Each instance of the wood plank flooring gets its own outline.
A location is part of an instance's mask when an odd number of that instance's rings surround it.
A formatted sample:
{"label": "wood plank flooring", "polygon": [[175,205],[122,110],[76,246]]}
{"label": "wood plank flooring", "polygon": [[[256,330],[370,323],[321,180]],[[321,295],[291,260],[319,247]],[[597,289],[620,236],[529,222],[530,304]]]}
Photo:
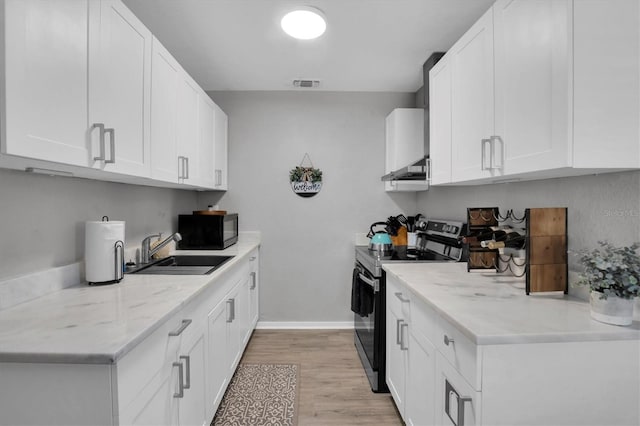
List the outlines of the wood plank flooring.
{"label": "wood plank flooring", "polygon": [[241,361],[247,363],[292,363],[300,365],[299,376],[300,381],[298,422],[300,426],[313,425],[372,425],[389,426],[404,425],[389,394],[377,394],[372,392],[354,346],[352,330],[255,330]]}

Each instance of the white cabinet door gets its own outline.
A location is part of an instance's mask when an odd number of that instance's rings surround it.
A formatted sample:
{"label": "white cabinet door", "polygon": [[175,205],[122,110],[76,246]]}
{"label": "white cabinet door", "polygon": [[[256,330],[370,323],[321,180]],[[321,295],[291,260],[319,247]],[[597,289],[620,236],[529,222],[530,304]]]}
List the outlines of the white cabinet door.
{"label": "white cabinet door", "polygon": [[494,78],[493,55],[493,18],[492,9],[489,9],[458,41],[449,51],[452,71],[452,181],[461,181],[494,176],[493,170],[489,170],[491,157],[489,144],[482,142],[494,134]]}
{"label": "white cabinet door", "polygon": [[476,392],[473,388],[437,350],[436,353],[435,386],[435,425],[468,426],[472,426],[480,423],[481,415],[481,392]]}
{"label": "white cabinet door", "polygon": [[212,419],[215,414],[215,411],[221,401],[230,378],[228,366],[227,333],[227,302],[223,299],[208,315],[208,369],[207,392],[208,410],[207,417]]}
{"label": "white cabinet door", "polygon": [[259,319],[259,277],[260,279],[259,270],[259,253],[256,249],[250,256],[250,274],[251,279],[250,283],[249,292],[249,333],[250,334],[255,327]]}
{"label": "white cabinet door", "polygon": [[182,73],[182,77],[178,83],[178,100],[177,129],[178,157],[176,161],[178,165],[178,175],[180,183],[191,183],[193,166],[197,168],[197,157],[199,137],[198,125],[199,87],[186,73]]}
{"label": "white cabinet door", "polygon": [[214,176],[215,180],[214,185],[214,189],[223,190],[228,190],[228,118],[226,114],[219,106],[214,104],[214,126],[215,130],[214,139]]}
{"label": "white cabinet door", "polygon": [[386,328],[386,382],[391,394],[400,413],[404,420],[405,398],[406,364],[406,338],[403,342],[403,336],[405,335],[406,323],[403,319],[399,319],[393,311],[387,309]]}
{"label": "white cabinet door", "polygon": [[2,151],[8,154],[81,166],[89,165],[90,152],[87,143],[88,78],[88,1],[68,0],[47,1],[35,0],[9,0],[4,3],[4,17],[5,115]]}
{"label": "white cabinet door", "polygon": [[[150,116],[151,52],[152,36],[149,30],[119,0],[101,0],[99,11],[92,12],[90,24],[90,50],[95,59],[90,58],[89,123],[103,123],[108,132],[105,136],[104,159],[95,162],[94,167],[125,174],[139,176],[150,176]],[[92,145],[94,157],[100,156],[101,149],[95,141]]]}
{"label": "white cabinet door", "polygon": [[442,184],[451,182],[451,173],[452,168],[451,159],[452,147],[451,149],[452,135],[451,68],[448,56],[444,56],[429,72],[430,137],[431,185]]}
{"label": "white cabinet door", "polygon": [[416,426],[433,424],[435,412],[434,406],[435,388],[435,346],[415,329],[409,335],[409,343],[406,390],[405,407],[405,418],[407,425],[411,425]]}
{"label": "white cabinet door", "polygon": [[195,178],[195,183],[199,186],[205,188],[214,188],[215,184],[214,161],[214,146],[215,140],[214,117],[214,111],[215,105],[206,93],[201,90],[198,97],[198,107],[199,137],[197,147],[198,151],[193,163],[196,167],[193,171]]}
{"label": "white cabinet door", "polygon": [[151,93],[151,178],[169,182],[178,182],[177,143],[177,112],[178,106],[177,102],[178,84],[182,71],[181,67],[173,57],[162,45],[154,36],[153,41]]}
{"label": "white cabinet door", "polygon": [[179,401],[178,411],[179,411],[179,426],[195,425],[199,426],[207,424],[207,418],[206,408],[207,404],[205,388],[205,343],[204,330],[198,329],[196,338],[194,342],[190,342],[181,350],[178,362],[184,363],[184,374],[185,378],[183,396]]}
{"label": "white cabinet door", "polygon": [[504,148],[504,174],[513,174],[571,166],[570,147],[570,73],[572,1],[566,0],[500,0],[494,4],[495,74],[495,133],[502,141],[495,147],[496,155],[500,155],[499,150]]}

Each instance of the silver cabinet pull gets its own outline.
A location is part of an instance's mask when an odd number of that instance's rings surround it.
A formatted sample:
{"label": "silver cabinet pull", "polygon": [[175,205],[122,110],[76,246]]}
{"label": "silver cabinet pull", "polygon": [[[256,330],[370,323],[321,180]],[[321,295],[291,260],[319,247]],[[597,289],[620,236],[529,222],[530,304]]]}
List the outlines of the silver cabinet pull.
{"label": "silver cabinet pull", "polygon": [[185,361],[186,379],[184,384],[183,389],[189,389],[190,387],[190,357],[188,356],[181,356],[178,358]]}
{"label": "silver cabinet pull", "polygon": [[94,161],[101,161],[105,159],[105,140],[104,136],[105,132],[105,128],[103,123],[94,123],[91,128],[93,131],[94,127],[99,129],[99,145],[100,155],[93,158]]}
{"label": "silver cabinet pull", "polygon": [[396,292],[395,295],[401,302],[405,303],[409,303],[410,301],[410,299],[404,298],[402,293],[400,292]]}
{"label": "silver cabinet pull", "polygon": [[233,299],[229,299],[226,301],[227,307],[227,317],[226,321],[227,323],[231,323],[233,320],[233,312],[232,314],[233,306]]}
{"label": "silver cabinet pull", "polygon": [[178,367],[179,387],[179,391],[173,395],[175,399],[176,398],[183,398],[184,396],[184,388],[183,371],[183,367],[182,363],[178,362],[174,362],[172,365],[175,367]]}
{"label": "silver cabinet pull", "polygon": [[427,173],[426,178],[427,182],[431,183],[432,179],[432,163],[431,158],[427,158],[426,161]]}
{"label": "silver cabinet pull", "polygon": [[[494,136],[496,135],[490,137],[491,143],[491,169],[502,170],[504,165],[504,142],[500,136]],[[500,165],[494,165],[495,153],[495,145],[497,141],[500,145]]]}
{"label": "silver cabinet pull", "polygon": [[401,319],[397,319],[396,330],[396,343],[397,345],[401,345],[401,324],[405,321]]}
{"label": "silver cabinet pull", "polygon": [[407,323],[403,323],[400,327],[400,349],[405,351],[408,350],[408,346],[405,346],[404,338],[403,329],[406,328],[408,329],[408,325]]}
{"label": "silver cabinet pull", "polygon": [[216,169],[215,172],[215,186],[221,186],[222,182],[222,172],[220,169]]}
{"label": "silver cabinet pull", "polygon": [[[461,397],[458,393],[449,382],[449,381],[445,379],[445,412],[455,426],[464,426],[464,413],[465,403],[473,401],[471,397]],[[456,400],[457,410],[457,418],[453,419],[451,415],[450,402],[451,396],[455,396]]]}
{"label": "silver cabinet pull", "polygon": [[255,256],[251,256],[249,260],[252,261],[254,261],[258,258]]}
{"label": "silver cabinet pull", "polygon": [[444,344],[447,346],[449,346],[449,344],[454,344],[454,340],[453,338],[449,338],[445,333],[444,338]]}
{"label": "silver cabinet pull", "polygon": [[192,320],[190,319],[186,319],[182,320],[181,326],[176,330],[169,333],[169,336],[179,336],[192,322]]}
{"label": "silver cabinet pull", "polygon": [[491,157],[490,159],[490,163],[488,167],[486,165],[486,151],[485,147],[488,143],[489,144],[490,152],[492,152],[492,148],[491,139],[482,139],[481,142],[481,170],[490,170],[491,168]]}
{"label": "silver cabinet pull", "polygon": [[115,151],[115,129],[113,128],[108,128],[104,131],[105,135],[106,133],[110,134],[110,159],[108,160],[105,159],[105,163],[115,164],[116,160],[115,159],[116,156]]}
{"label": "silver cabinet pull", "polygon": [[235,298],[234,297],[232,300],[231,298],[231,307],[232,315],[231,319],[233,322],[236,318],[235,300]]}
{"label": "silver cabinet pull", "polygon": [[185,157],[179,156],[178,157],[178,179],[183,179],[183,158]]}
{"label": "silver cabinet pull", "polygon": [[252,283],[250,287],[250,290],[254,290],[256,287],[256,272],[251,272],[250,274],[252,279]]}
{"label": "silver cabinet pull", "polygon": [[184,178],[187,179],[189,179],[189,173],[190,169],[189,164],[189,157],[183,157],[185,158],[186,168],[186,173]]}

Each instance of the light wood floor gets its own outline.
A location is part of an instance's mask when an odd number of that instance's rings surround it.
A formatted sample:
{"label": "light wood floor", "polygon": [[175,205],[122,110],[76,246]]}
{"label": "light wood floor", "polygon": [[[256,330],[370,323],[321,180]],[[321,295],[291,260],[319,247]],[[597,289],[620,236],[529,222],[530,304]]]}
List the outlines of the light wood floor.
{"label": "light wood floor", "polygon": [[285,363],[298,364],[300,381],[298,422],[300,426],[313,425],[378,425],[382,426],[403,425],[402,421],[389,394],[377,394],[372,392],[366,377],[353,343],[353,330],[313,330],[309,331],[289,330],[256,330],[253,335],[243,356],[242,363]]}

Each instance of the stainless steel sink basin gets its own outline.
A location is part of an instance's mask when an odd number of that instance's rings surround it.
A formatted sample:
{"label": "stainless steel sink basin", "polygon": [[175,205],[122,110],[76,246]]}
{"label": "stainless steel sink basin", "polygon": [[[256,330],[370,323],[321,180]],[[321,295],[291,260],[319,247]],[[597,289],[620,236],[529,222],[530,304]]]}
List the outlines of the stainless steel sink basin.
{"label": "stainless steel sink basin", "polygon": [[209,274],[235,256],[203,255],[174,255],[154,262],[152,263],[127,272],[127,273],[144,274],[173,275],[202,275]]}

